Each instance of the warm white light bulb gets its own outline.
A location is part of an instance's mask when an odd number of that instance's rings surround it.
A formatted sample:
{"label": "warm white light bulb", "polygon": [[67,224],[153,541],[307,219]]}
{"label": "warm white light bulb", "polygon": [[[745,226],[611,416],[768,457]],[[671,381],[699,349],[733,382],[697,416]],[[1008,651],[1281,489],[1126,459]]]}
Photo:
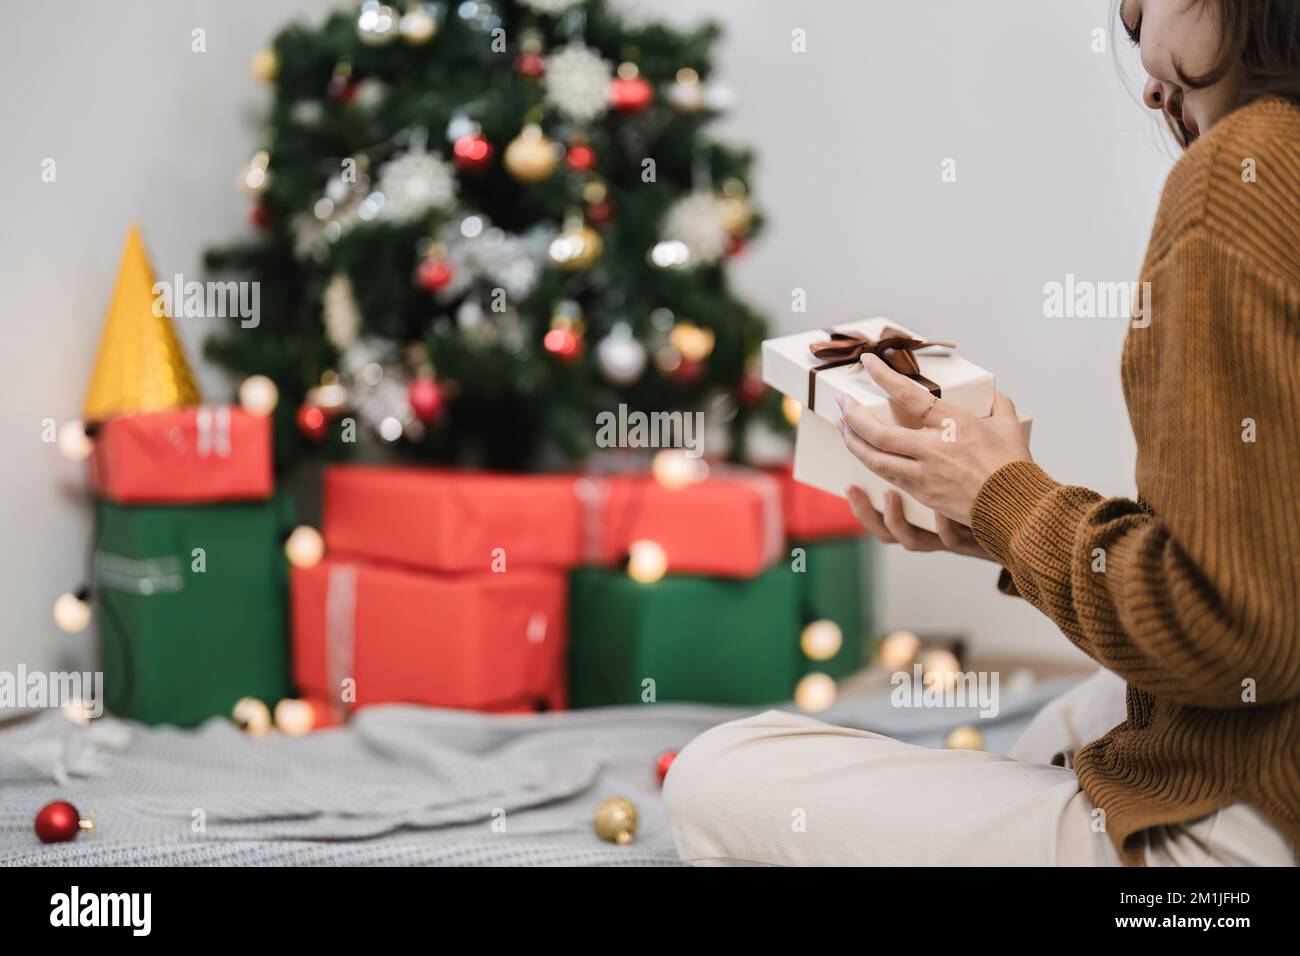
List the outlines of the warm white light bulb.
{"label": "warm white light bulb", "polygon": [[298,699],[287,698],[282,700],[276,705],[274,713],[274,722],[277,729],[287,736],[295,737],[304,735],[313,729],[315,721],[314,712],[310,704],[306,701]]}
{"label": "warm white light bulb", "polygon": [[663,449],[654,455],[651,468],[654,478],[662,485],[671,489],[679,489],[703,479],[707,474],[707,464],[701,459],[688,457],[683,449]]}
{"label": "warm white light bulb", "polygon": [[56,625],[66,633],[73,634],[83,631],[91,623],[91,609],[88,602],[74,593],[66,592],[57,599],[54,605],[53,614]]}
{"label": "warm white light bulb", "polygon": [[881,642],[878,654],[880,662],[887,671],[891,673],[907,669],[912,663],[921,647],[921,642],[918,636],[911,631],[899,630],[886,635]]}
{"label": "warm white light bulb", "polygon": [[800,680],[795,690],[794,699],[797,706],[804,711],[815,712],[827,709],[834,703],[837,695],[837,684],[828,674],[814,672],[807,675]]}
{"label": "warm white light bulb", "polygon": [[304,569],[313,567],[320,563],[324,555],[324,542],[320,533],[316,529],[306,525],[300,525],[294,529],[285,542],[285,552],[291,564],[295,567]]}
{"label": "warm white light bulb", "polygon": [[811,622],[802,630],[800,641],[801,649],[806,657],[815,661],[825,661],[835,656],[843,646],[843,633],[838,624],[830,620],[822,619]]}
{"label": "warm white light bulb", "polygon": [[787,422],[792,425],[797,425],[801,415],[803,405],[795,399],[789,396],[785,396],[782,400],[782,413]]}
{"label": "warm white light bulb", "polygon": [[984,736],[978,728],[972,725],[962,725],[950,731],[945,737],[945,747],[949,749],[982,750],[985,745]]}
{"label": "warm white light bulb", "polygon": [[75,461],[85,460],[92,453],[93,443],[91,439],[86,433],[83,422],[76,420],[72,420],[65,423],[60,428],[57,435],[58,448],[65,458]]}
{"label": "warm white light bulb", "polygon": [[629,559],[627,573],[633,580],[646,584],[655,582],[661,579],[667,571],[668,562],[666,551],[659,543],[649,540],[640,540],[632,543],[629,549]]}
{"label": "warm white light bulb", "polygon": [[258,374],[245,378],[239,387],[238,394],[240,405],[246,412],[256,415],[269,415],[278,404],[278,388],[268,376]]}
{"label": "warm white light bulb", "polygon": [[921,661],[923,677],[928,678],[933,674],[932,685],[943,690],[955,686],[960,672],[960,664],[956,656],[947,650],[933,649],[922,654]]}

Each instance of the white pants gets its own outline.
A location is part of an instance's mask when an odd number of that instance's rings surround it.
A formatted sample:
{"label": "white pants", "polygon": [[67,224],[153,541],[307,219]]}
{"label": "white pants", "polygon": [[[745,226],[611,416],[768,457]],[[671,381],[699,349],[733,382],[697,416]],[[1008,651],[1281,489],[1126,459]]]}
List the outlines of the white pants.
{"label": "white pants", "polygon": [[[914,746],[866,731],[836,727],[802,715],[773,711],[718,726],[696,738],[678,755],[664,784],[664,799],[679,855],[693,865],[1120,865],[1104,827],[1104,816],[1081,790],[1071,765],[1075,751],[1124,720],[1124,683],[1104,669],[1043,709],[1008,756],[963,750],[937,750]],[[1187,825],[1155,827],[1144,835],[1146,865],[1296,865],[1290,842],[1250,806],[1235,804]]]}

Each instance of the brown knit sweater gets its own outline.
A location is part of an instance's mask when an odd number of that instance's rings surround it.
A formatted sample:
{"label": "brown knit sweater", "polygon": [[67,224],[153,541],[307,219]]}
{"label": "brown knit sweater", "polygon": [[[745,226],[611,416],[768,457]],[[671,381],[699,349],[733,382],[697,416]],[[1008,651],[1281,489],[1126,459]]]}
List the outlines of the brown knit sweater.
{"label": "brown knit sweater", "polygon": [[1127,682],[1127,720],[1075,756],[1083,791],[1105,812],[1107,832],[1127,864],[1141,863],[1139,832],[1151,826],[1189,821],[1237,801],[1252,804],[1300,848],[1300,108],[1271,98],[1239,109],[1214,126],[1176,165],[1167,182],[1142,272],[1150,287],[1150,325],[1128,330],[1122,361],[1124,391],[1136,440],[1138,501],[1105,498],[1087,489],[1058,484],[1033,462],[1014,462],[997,471],[981,488],[972,513],[975,538],[1009,570],[1017,592],[1053,619],[1074,644]]}

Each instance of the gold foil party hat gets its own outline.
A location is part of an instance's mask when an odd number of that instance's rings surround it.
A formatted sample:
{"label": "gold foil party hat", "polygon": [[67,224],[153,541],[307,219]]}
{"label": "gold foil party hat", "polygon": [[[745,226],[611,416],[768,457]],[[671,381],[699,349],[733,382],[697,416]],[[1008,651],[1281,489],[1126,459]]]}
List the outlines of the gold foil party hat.
{"label": "gold foil party hat", "polygon": [[119,413],[155,411],[200,403],[199,393],[169,317],[161,307],[155,315],[154,274],[136,224],[131,223],[84,408],[86,421],[100,421]]}

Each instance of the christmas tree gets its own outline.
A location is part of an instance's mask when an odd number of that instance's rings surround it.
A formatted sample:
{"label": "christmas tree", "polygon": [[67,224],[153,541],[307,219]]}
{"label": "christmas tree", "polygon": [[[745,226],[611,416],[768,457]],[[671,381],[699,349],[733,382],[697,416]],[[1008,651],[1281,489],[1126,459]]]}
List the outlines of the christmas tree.
{"label": "christmas tree", "polygon": [[239,376],[268,375],[279,389],[275,444],[281,464],[319,450],[332,457],[348,453],[355,437],[422,460],[515,469],[576,462],[593,450],[598,412],[614,409],[720,411],[730,448],[708,447],[743,459],[745,428],[760,419],[780,422],[778,400],[763,390],[756,363],[765,321],[730,290],[724,268],[760,225],[747,192],[751,156],[705,135],[726,97],[711,77],[718,28],[710,23],[688,31],[629,19],[602,0],[473,0],[394,7],[371,1],[334,13],[318,28],[290,25],[254,61],[254,71],[275,89],[261,149],[243,172],[240,185],[253,199],[254,239],[209,251],[208,269],[261,283],[261,317],[255,328],[236,321],[207,343],[207,355]]}

